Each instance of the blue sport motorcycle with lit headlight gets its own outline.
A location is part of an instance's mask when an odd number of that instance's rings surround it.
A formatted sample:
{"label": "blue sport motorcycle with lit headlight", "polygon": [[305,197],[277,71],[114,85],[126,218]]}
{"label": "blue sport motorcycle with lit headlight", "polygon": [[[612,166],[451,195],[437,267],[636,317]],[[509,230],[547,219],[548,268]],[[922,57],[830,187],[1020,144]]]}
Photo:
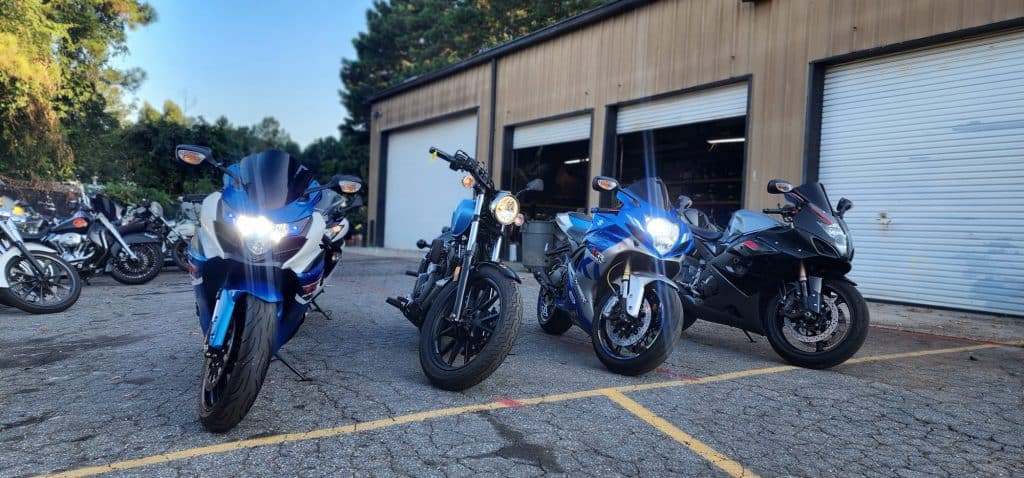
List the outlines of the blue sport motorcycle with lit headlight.
{"label": "blue sport motorcycle with lit headlight", "polygon": [[201,423],[211,432],[229,431],[245,416],[259,393],[271,359],[285,343],[293,337],[304,320],[307,312],[340,260],[341,250],[327,236],[328,230],[342,221],[348,207],[358,207],[362,201],[334,202],[326,208],[321,207],[323,194],[329,189],[345,195],[361,190],[361,182],[354,176],[337,175],[326,185],[319,185],[313,178],[313,173],[283,151],[271,150],[249,156],[228,167],[214,161],[211,148],[180,144],[175,151],[176,160],[188,166],[210,165],[224,173],[224,190],[209,195],[202,202],[199,227],[189,248],[189,267],[203,337],[204,364],[202,371],[198,410]]}
{"label": "blue sport motorcycle with lit headlight", "polygon": [[621,205],[616,208],[592,208],[593,216],[572,212],[558,214],[555,220],[558,230],[550,248],[546,251],[547,265],[532,271],[540,286],[537,308],[538,322],[546,333],[560,335],[576,324],[590,334],[596,355],[609,370],[623,375],[640,375],[656,368],[671,354],[681,331],[682,309],[677,286],[672,279],[679,271],[684,258],[695,246],[689,229],[673,210],[664,183],[656,178],[644,179],[626,188],[621,188],[615,179],[599,176],[593,180],[594,190],[614,192]]}

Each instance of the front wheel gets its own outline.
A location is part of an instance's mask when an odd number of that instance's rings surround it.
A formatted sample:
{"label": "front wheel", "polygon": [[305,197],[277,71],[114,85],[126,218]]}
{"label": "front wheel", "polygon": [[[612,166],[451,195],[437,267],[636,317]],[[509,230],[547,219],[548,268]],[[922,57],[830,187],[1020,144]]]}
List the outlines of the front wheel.
{"label": "front wheel", "polygon": [[236,304],[236,310],[224,342],[223,351],[208,354],[203,363],[198,411],[200,421],[207,430],[217,433],[228,432],[243,419],[255,401],[261,388],[268,369],[276,336],[277,318],[277,304],[266,302],[252,296],[246,296],[245,301]]}
{"label": "front wheel", "polygon": [[78,300],[82,289],[82,282],[76,269],[58,256],[50,253],[33,251],[32,253],[41,269],[43,274],[37,273],[26,256],[19,254],[10,260],[2,272],[9,284],[9,288],[0,288],[0,302],[10,305],[27,312],[35,314],[55,313],[66,310]]}
{"label": "front wheel", "polygon": [[770,301],[765,316],[766,337],[775,351],[788,362],[801,367],[816,369],[830,368],[847,360],[859,350],[866,338],[870,319],[867,304],[855,286],[846,281],[827,279],[823,282],[821,293],[821,312],[817,314],[802,314],[804,308],[797,295],[796,287],[790,284]]}
{"label": "front wheel", "polygon": [[468,280],[460,321],[452,320],[458,282],[448,284],[431,307],[421,329],[419,348],[420,363],[425,374],[433,385],[444,390],[457,391],[466,389],[479,383],[491,375],[503,362],[515,342],[522,320],[522,301],[517,284],[494,268],[485,267],[476,271]]}
{"label": "front wheel", "polygon": [[663,282],[654,282],[648,285],[637,317],[631,317],[627,313],[617,290],[610,290],[598,301],[595,310],[598,314],[591,328],[592,343],[596,354],[603,364],[612,372],[624,375],[640,375],[655,369],[663,363],[671,353],[681,333],[682,305],[677,292]]}
{"label": "front wheel", "polygon": [[114,279],[124,284],[135,285],[147,283],[158,275],[163,266],[164,261],[160,243],[137,243],[128,245],[136,257],[132,258],[124,251],[120,251],[117,256],[113,258],[111,274]]}

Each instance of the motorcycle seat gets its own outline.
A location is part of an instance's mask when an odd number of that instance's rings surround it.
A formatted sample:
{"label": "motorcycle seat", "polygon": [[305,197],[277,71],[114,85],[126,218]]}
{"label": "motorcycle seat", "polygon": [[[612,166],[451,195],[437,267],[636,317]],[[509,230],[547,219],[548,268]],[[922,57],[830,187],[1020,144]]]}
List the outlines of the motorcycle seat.
{"label": "motorcycle seat", "polygon": [[589,215],[577,212],[568,212],[566,213],[560,213],[556,215],[556,223],[561,230],[573,241],[577,243],[582,242],[586,233],[590,230],[592,219]]}
{"label": "motorcycle seat", "polygon": [[697,237],[705,241],[710,242],[718,242],[723,236],[723,232],[718,230],[700,228],[692,225],[690,227],[691,232]]}
{"label": "motorcycle seat", "polygon": [[126,225],[117,227],[117,232],[123,236],[129,234],[143,232],[147,230],[147,223],[140,221]]}

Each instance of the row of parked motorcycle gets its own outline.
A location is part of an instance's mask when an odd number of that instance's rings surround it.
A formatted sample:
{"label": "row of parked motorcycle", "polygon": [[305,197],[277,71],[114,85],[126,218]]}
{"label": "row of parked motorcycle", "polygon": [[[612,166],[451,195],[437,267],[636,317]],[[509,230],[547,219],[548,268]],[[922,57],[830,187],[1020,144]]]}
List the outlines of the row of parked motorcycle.
{"label": "row of parked motorcycle", "polygon": [[[853,250],[843,215],[853,204],[842,198],[834,208],[820,183],[795,186],[779,179],[769,182],[768,192],[783,195],[789,204],[760,213],[738,210],[722,231],[682,196],[673,204],[661,179],[652,177],[623,188],[615,178],[600,176],[593,179],[594,190],[615,195],[618,206],[558,214],[555,230],[539,252],[546,260],[530,271],[538,282],[537,316],[541,329],[556,336],[577,325],[591,336],[595,354],[611,372],[635,376],[656,369],[673,351],[683,330],[699,319],[726,324],[764,336],[786,361],[809,368],[829,368],[850,358],[865,341],[869,317],[866,303],[845,275],[850,270]],[[285,362],[277,352],[295,335],[339,263],[343,251],[337,234],[346,227],[346,213],[361,206],[359,177],[339,175],[320,185],[309,170],[280,150],[265,151],[228,166],[215,160],[211,148],[180,144],[174,158],[188,167],[212,167],[224,174],[224,189],[203,199],[197,231],[186,252],[203,336],[203,363],[198,408],[201,424],[214,433],[230,430],[245,416],[259,393],[272,357]],[[432,384],[446,390],[462,390],[478,384],[501,366],[519,333],[523,310],[519,275],[500,260],[511,228],[524,225],[518,197],[545,187],[538,178],[517,192],[497,190],[485,167],[462,151],[451,154],[431,147],[430,158],[444,160],[452,170],[466,173],[460,183],[473,194],[457,206],[450,223],[431,243],[421,239],[416,246],[427,251],[417,269],[406,273],[416,279],[411,294],[386,299],[419,329],[420,366]]]}
{"label": "row of parked motorcycle", "polygon": [[81,186],[79,199],[69,202],[71,212],[65,217],[59,217],[52,201],[46,200],[37,205],[40,210],[25,202],[6,197],[0,199],[0,302],[31,313],[54,313],[68,309],[78,300],[84,282],[97,275],[107,273],[117,281],[126,284],[143,284],[155,278],[167,263],[173,263],[183,270],[188,268],[187,256],[188,244],[194,234],[197,220],[197,204],[204,196],[182,196],[177,219],[166,220],[162,204],[154,201],[147,205],[125,205],[102,193],[88,194]]}

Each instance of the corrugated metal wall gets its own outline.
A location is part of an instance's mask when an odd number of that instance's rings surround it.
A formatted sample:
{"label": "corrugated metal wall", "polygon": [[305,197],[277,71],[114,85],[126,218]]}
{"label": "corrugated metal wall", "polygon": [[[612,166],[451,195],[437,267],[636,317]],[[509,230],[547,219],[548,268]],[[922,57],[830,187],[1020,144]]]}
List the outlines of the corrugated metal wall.
{"label": "corrugated metal wall", "polygon": [[856,204],[847,217],[857,251],[852,276],[866,297],[1024,315],[1024,49],[1024,33],[1014,33],[835,67],[826,72],[821,129],[820,181],[828,187],[832,201],[846,195]]}

